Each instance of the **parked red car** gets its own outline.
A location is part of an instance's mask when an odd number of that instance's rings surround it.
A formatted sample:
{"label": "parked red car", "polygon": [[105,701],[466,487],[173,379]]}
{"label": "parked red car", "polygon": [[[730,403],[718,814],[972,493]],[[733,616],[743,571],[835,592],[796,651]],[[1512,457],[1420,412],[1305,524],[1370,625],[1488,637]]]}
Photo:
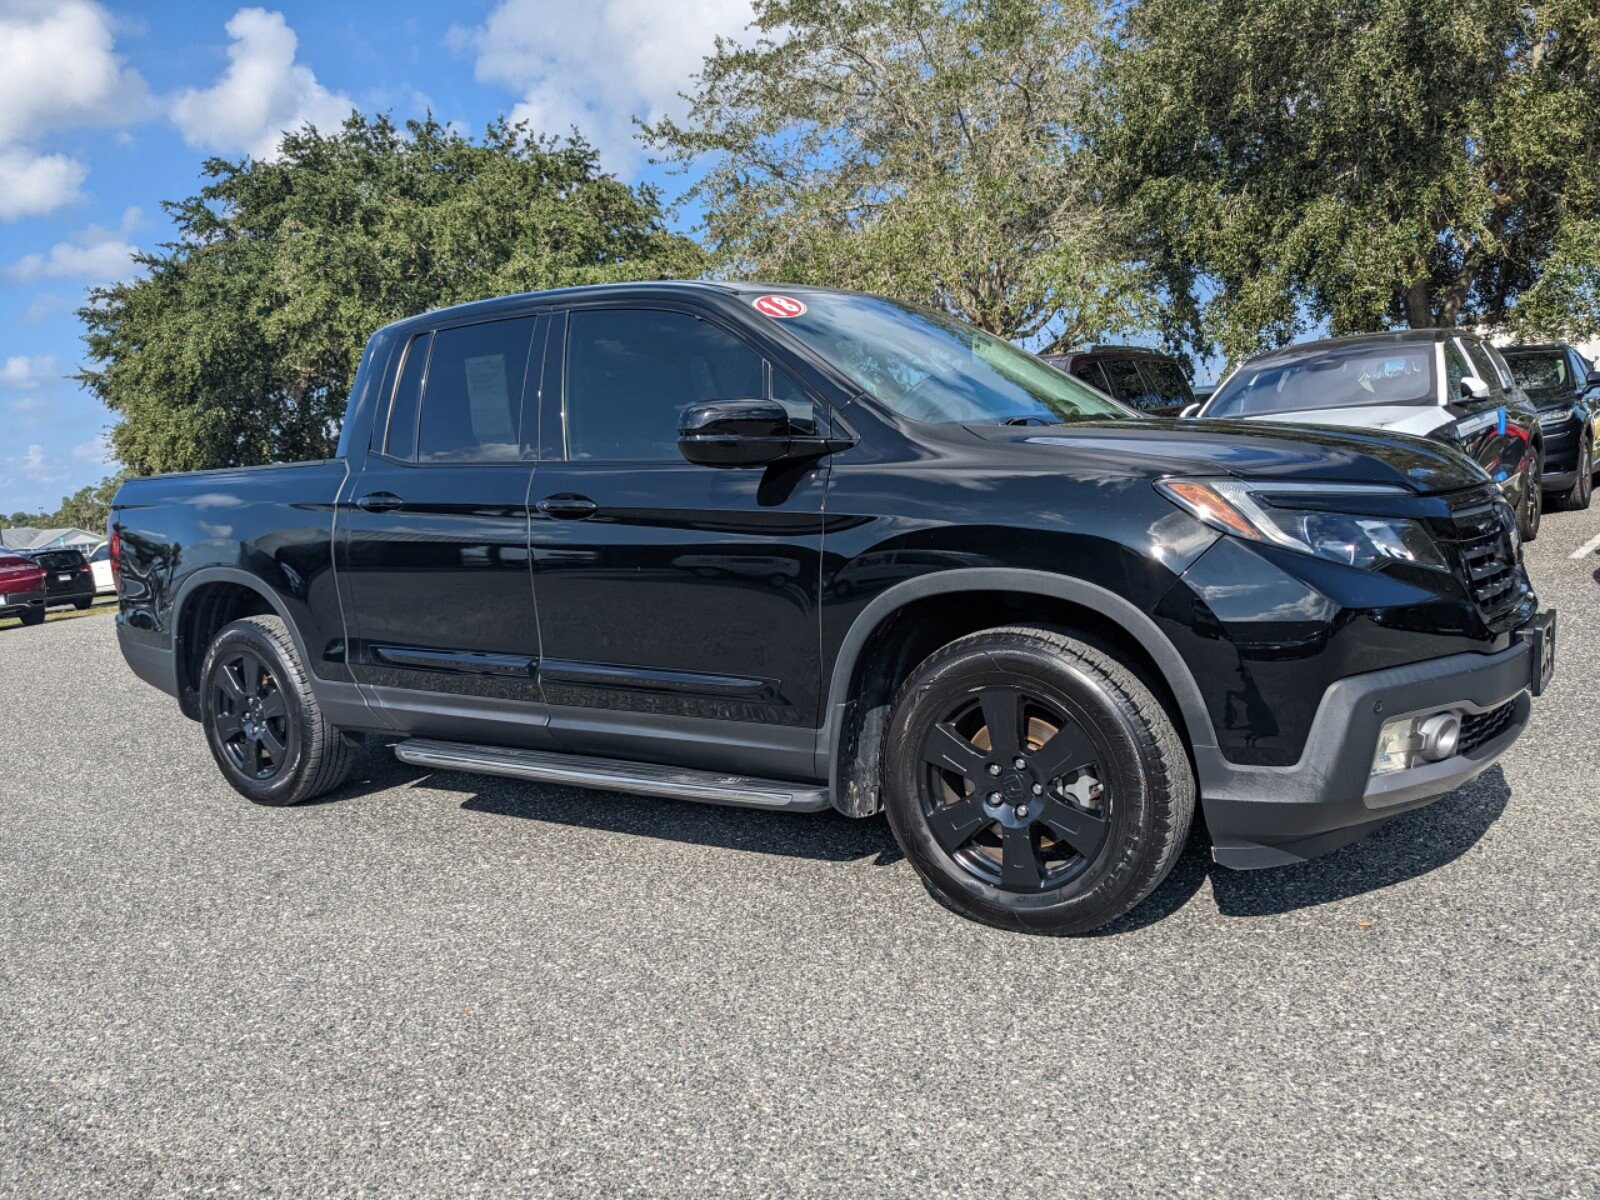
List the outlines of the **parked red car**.
{"label": "parked red car", "polygon": [[0,618],[19,617],[24,625],[38,625],[44,621],[46,613],[45,601],[46,595],[45,572],[38,564],[25,557],[0,550]]}

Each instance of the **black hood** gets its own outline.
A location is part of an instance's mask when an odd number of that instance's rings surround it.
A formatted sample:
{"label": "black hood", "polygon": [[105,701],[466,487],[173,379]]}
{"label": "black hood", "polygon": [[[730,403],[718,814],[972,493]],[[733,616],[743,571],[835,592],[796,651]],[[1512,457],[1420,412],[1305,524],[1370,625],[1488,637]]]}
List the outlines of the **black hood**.
{"label": "black hood", "polygon": [[1306,425],[1276,425],[1251,421],[1152,419],[1075,422],[1058,426],[975,426],[970,431],[988,440],[1036,447],[1055,446],[1087,456],[1127,474],[1174,475],[1226,474],[1249,479],[1328,481],[1404,486],[1421,494],[1443,493],[1481,485],[1489,478],[1469,457],[1447,444],[1400,434]]}

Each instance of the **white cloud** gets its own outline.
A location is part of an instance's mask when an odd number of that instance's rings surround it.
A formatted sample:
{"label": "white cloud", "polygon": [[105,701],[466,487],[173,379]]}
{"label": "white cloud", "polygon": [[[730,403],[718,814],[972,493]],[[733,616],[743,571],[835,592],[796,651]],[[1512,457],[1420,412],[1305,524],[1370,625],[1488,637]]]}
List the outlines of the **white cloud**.
{"label": "white cloud", "polygon": [[78,461],[96,464],[102,464],[113,461],[109,433],[103,432],[93,438],[74,445],[71,451],[71,457]]}
{"label": "white cloud", "polygon": [[32,389],[38,387],[43,380],[54,375],[56,370],[54,357],[47,355],[30,357],[22,355],[13,355],[6,358],[0,368],[0,384],[13,388]]}
{"label": "white cloud", "polygon": [[0,146],[0,220],[11,220],[20,217],[46,214],[81,195],[80,188],[88,172],[83,164],[65,155],[36,153],[26,148]]}
{"label": "white cloud", "polygon": [[24,142],[52,129],[88,124],[119,124],[139,117],[147,98],[144,82],[115,52],[110,16],[93,0],[7,0],[0,8],[0,143]]}
{"label": "white cloud", "polygon": [[47,213],[76,198],[88,171],[84,164],[66,155],[40,152],[27,145],[52,130],[87,124],[115,124],[138,119],[149,105],[145,83],[115,52],[110,17],[93,0],[5,0],[0,5],[0,220]]}
{"label": "white cloud", "polygon": [[52,465],[46,458],[42,444],[34,443],[27,446],[25,453],[21,457],[6,460],[14,465],[22,477],[35,483],[46,483],[54,481],[57,477]]}
{"label": "white cloud", "polygon": [[46,278],[79,279],[91,284],[107,284],[130,277],[137,271],[130,259],[139,249],[128,240],[131,233],[142,221],[142,213],[136,206],[125,210],[118,228],[113,230],[94,225],[72,234],[64,241],[55,244],[47,254],[28,254],[4,270],[7,277],[24,283]]}
{"label": "white cloud", "polygon": [[223,152],[246,152],[257,158],[272,158],[284,132],[312,124],[320,130],[336,129],[355,105],[347,95],[331,92],[319,83],[311,69],[294,61],[299,39],[280,13],[258,8],[242,8],[228,22],[225,29],[233,41],[228,50],[230,65],[216,83],[207,89],[185,89],[172,100],[169,113],[187,141],[196,146]]}
{"label": "white cloud", "polygon": [[717,36],[738,36],[752,17],[750,0],[703,0],[694,4],[667,3],[662,0],[596,0],[583,4],[551,5],[548,0],[503,0],[480,27],[451,30],[452,45],[475,52],[475,74],[480,81],[505,85],[522,96],[511,115],[514,120],[527,120],[537,132],[564,135],[574,125],[602,151],[607,169],[629,172],[643,157],[632,122],[634,116],[653,121],[664,115],[681,115],[685,107],[677,93],[689,90]]}

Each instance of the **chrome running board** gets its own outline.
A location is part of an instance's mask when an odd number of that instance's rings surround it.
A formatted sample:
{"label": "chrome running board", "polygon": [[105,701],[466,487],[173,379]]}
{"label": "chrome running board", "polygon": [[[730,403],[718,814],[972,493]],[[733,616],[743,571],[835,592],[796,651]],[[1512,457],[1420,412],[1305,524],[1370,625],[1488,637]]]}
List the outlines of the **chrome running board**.
{"label": "chrome running board", "polygon": [[815,812],[829,807],[828,791],[816,785],[751,778],[663,765],[528,750],[411,738],[394,746],[398,759],[414,766],[503,776],[531,781],[743,807]]}

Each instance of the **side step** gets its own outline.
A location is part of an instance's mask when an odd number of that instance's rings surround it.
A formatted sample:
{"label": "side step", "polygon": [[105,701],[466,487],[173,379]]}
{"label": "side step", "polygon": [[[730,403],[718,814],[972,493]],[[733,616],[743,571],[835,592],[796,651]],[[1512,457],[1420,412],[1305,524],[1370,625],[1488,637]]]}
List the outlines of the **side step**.
{"label": "side step", "polygon": [[815,785],[751,778],[663,765],[529,750],[412,738],[395,745],[395,754],[402,762],[421,767],[498,775],[533,781],[734,806],[797,811],[818,811],[829,807],[828,790]]}

